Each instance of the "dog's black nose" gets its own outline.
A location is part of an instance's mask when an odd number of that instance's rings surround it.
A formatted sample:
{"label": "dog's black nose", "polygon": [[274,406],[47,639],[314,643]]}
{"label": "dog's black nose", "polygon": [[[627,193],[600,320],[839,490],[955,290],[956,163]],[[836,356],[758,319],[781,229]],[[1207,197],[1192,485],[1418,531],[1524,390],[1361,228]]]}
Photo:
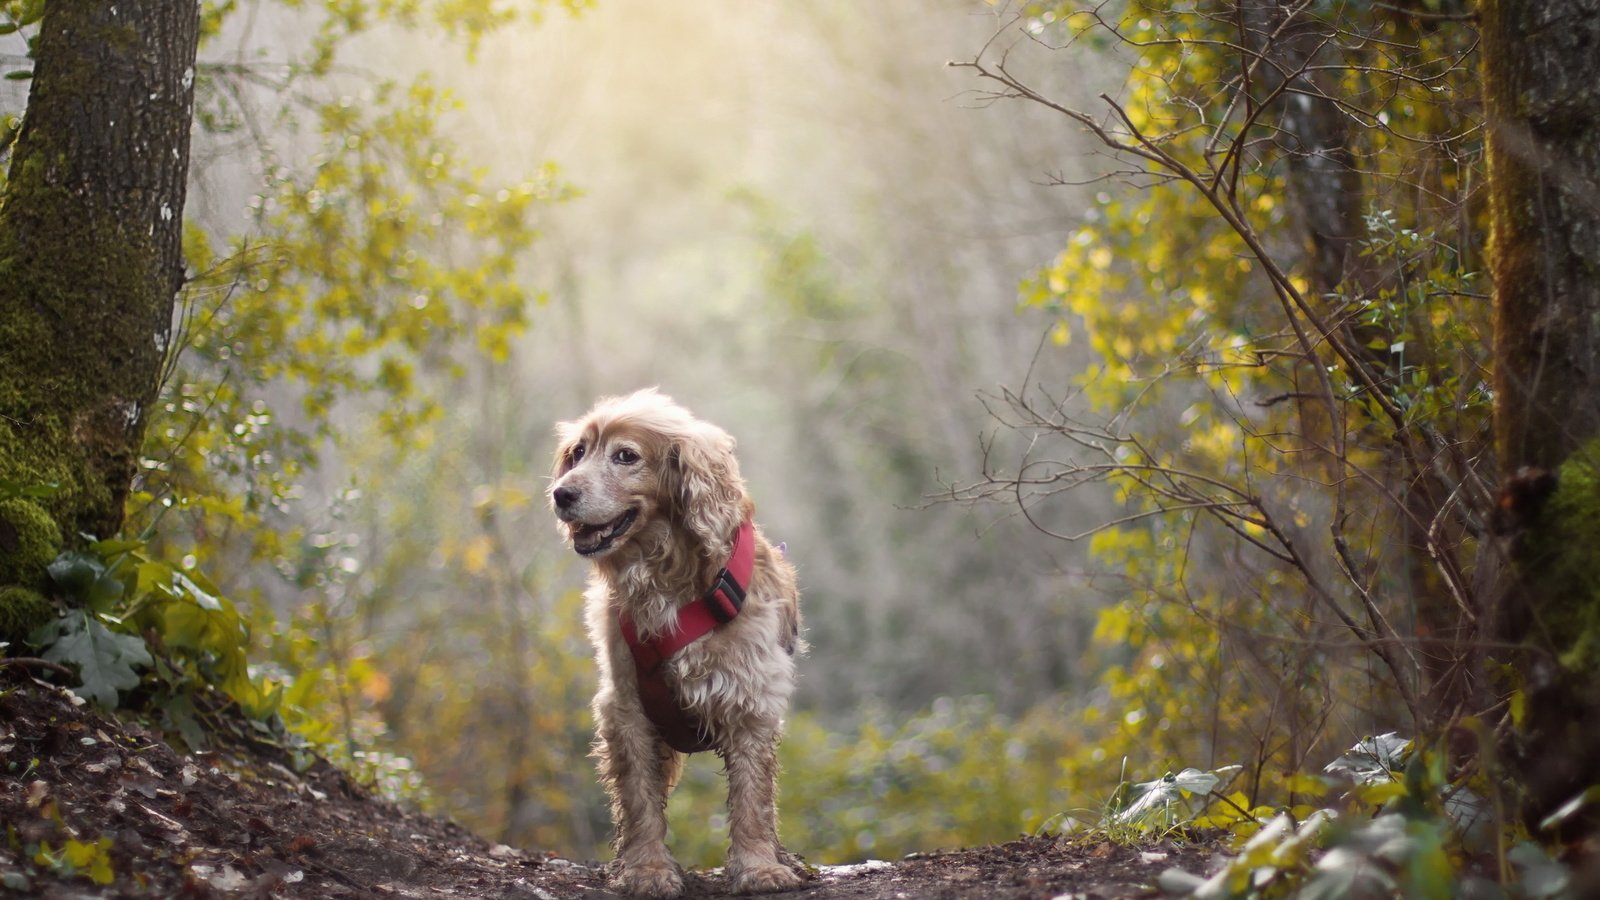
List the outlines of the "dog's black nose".
{"label": "dog's black nose", "polygon": [[558,509],[565,510],[577,502],[580,497],[580,492],[570,487],[557,487],[553,493],[553,499]]}

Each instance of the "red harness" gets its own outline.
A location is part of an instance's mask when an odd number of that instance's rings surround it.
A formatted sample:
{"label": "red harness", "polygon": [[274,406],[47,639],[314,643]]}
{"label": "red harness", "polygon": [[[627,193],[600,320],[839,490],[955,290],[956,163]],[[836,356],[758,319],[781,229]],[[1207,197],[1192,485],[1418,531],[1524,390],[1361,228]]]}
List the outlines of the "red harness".
{"label": "red harness", "polygon": [[676,624],[666,632],[648,641],[639,638],[635,625],[625,610],[617,611],[621,632],[634,658],[640,698],[647,716],[663,739],[676,751],[690,753],[711,749],[712,742],[699,721],[678,702],[665,678],[665,663],[680,650],[736,617],[742,609],[754,569],[755,539],[753,522],[747,518],[736,533],[731,558],[705,593],[679,610]]}

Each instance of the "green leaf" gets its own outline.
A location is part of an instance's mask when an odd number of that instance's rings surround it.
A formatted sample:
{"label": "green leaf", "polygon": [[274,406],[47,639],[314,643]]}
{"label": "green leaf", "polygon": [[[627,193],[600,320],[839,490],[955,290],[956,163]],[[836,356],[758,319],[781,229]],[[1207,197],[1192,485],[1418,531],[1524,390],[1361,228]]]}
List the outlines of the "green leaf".
{"label": "green leaf", "polygon": [[109,613],[123,596],[124,586],[120,579],[109,572],[105,572],[92,584],[84,598],[86,604],[92,611],[102,614]]}
{"label": "green leaf", "polygon": [[90,545],[90,549],[103,559],[142,548],[146,542],[133,539],[108,539],[96,541]]}
{"label": "green leaf", "polygon": [[204,729],[199,724],[192,702],[187,695],[175,694],[161,704],[165,722],[169,729],[175,729],[181,736],[192,752],[205,749],[207,745]]}
{"label": "green leaf", "polygon": [[133,667],[151,665],[153,661],[142,638],[110,631],[97,620],[87,615],[79,614],[66,617],[54,623],[59,635],[43,654],[45,659],[55,662],[78,665],[82,684],[77,691],[103,707],[115,709],[121,691],[136,687],[141,679]]}
{"label": "green leaf", "polygon": [[78,551],[66,551],[57,556],[47,567],[47,571],[52,580],[61,588],[74,596],[82,598],[87,596],[91,588],[106,572],[106,567],[97,557]]}
{"label": "green leaf", "polygon": [[180,601],[166,604],[162,609],[162,633],[167,644],[198,652],[205,652],[226,658],[242,653],[245,635],[242,623],[237,616],[225,610],[215,611],[205,607]]}
{"label": "green leaf", "polygon": [[148,560],[140,563],[136,569],[135,586],[135,595],[142,597],[158,591],[164,596],[170,596],[170,577],[173,569],[164,562]]}
{"label": "green leaf", "polygon": [[123,596],[124,588],[121,580],[111,573],[101,559],[94,555],[77,551],[68,551],[61,554],[47,566],[47,571],[53,581],[66,592],[97,613],[108,613]]}
{"label": "green leaf", "polygon": [[31,70],[15,70],[8,73],[4,76],[6,80],[19,81],[29,80],[33,77]]}

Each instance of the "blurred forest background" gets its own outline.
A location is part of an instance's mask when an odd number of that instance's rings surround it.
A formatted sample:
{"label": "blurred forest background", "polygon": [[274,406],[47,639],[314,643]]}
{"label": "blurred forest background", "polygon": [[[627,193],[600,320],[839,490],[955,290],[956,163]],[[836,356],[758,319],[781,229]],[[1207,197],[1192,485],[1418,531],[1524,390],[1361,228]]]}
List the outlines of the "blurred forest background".
{"label": "blurred forest background", "polygon": [[[585,856],[601,855],[611,825],[587,755],[594,672],[577,613],[584,564],[562,547],[544,496],[556,420],[577,416],[598,396],[654,384],[735,435],[764,527],[786,543],[802,572],[811,645],[785,755],[788,841],[825,861],[1000,838],[1034,827],[1069,805],[1056,771],[1066,732],[1018,733],[1012,718],[1034,713],[1055,723],[1094,673],[1080,664],[1101,599],[1085,588],[1079,554],[1041,536],[1008,511],[930,502],[944,484],[976,473],[992,423],[977,392],[1024,377],[1052,317],[1018,307],[1017,280],[1050,258],[1082,216],[1084,190],[1042,187],[1043,173],[1085,165],[1076,129],[1023,106],[979,110],[962,96],[970,79],[944,66],[979,49],[1014,15],[979,3],[604,3],[501,6],[244,2],[209,4],[200,62],[186,250],[197,281],[186,299],[189,348],[167,385],[154,439],[161,456],[132,501],[134,526],[159,521],[158,545],[211,577],[255,622],[256,668],[291,685],[284,699],[357,762],[493,838]],[[710,758],[696,761],[673,804],[686,860],[720,859],[722,788]],[[1040,67],[1050,83],[1077,91],[1120,76],[1088,59]],[[1036,374],[1065,385],[1083,358],[1056,348],[1035,360]],[[1063,521],[1087,524],[1098,512],[1062,508]],[[1115,782],[1117,762],[1107,760],[1097,782]]]}
{"label": "blurred forest background", "polygon": [[[1458,4],[1230,5],[1213,13],[1161,2],[1074,13],[1069,6],[955,0],[743,3],[207,0],[199,58],[180,341],[152,423],[126,529],[234,602],[252,629],[251,667],[229,691],[380,784],[507,843],[601,857],[610,823],[588,759],[593,668],[577,614],[584,565],[562,548],[544,499],[554,422],[580,414],[597,396],[653,384],[735,435],[762,524],[799,565],[811,648],[783,749],[782,834],[811,861],[831,863],[984,842],[1100,818],[1117,785],[1189,766],[1228,771],[1236,809],[1289,808],[1324,789],[1304,780],[1357,739],[1383,731],[1444,734],[1468,711],[1518,711],[1521,682],[1468,679],[1479,551],[1493,483],[1483,144],[1475,33]],[[695,759],[672,803],[673,843],[685,863],[717,863],[725,826],[715,759]],[[0,46],[7,63],[26,63],[25,26]],[[0,110],[20,112],[26,82],[9,82]],[[1263,40],[1241,70],[1233,32]],[[39,3],[6,0],[5,13],[23,24]]]}

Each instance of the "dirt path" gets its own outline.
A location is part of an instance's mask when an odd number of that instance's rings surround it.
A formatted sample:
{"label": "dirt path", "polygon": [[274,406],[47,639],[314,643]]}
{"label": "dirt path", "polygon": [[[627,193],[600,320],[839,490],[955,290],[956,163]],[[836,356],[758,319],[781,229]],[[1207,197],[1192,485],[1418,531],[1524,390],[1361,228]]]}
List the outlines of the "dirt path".
{"label": "dirt path", "polygon": [[[490,844],[454,823],[374,798],[326,762],[298,775],[269,749],[179,756],[145,728],[102,715],[65,692],[10,668],[0,668],[0,836],[0,897],[264,897],[313,898],[375,897],[610,898],[603,867]],[[1159,872],[1172,865],[1203,871],[1211,851],[1194,847],[1067,846],[1049,838],[1027,838],[998,846],[914,855],[899,861],[819,868],[803,889],[782,896],[813,898],[1024,898],[1148,896]],[[720,871],[688,873],[686,897],[731,897]]]}

